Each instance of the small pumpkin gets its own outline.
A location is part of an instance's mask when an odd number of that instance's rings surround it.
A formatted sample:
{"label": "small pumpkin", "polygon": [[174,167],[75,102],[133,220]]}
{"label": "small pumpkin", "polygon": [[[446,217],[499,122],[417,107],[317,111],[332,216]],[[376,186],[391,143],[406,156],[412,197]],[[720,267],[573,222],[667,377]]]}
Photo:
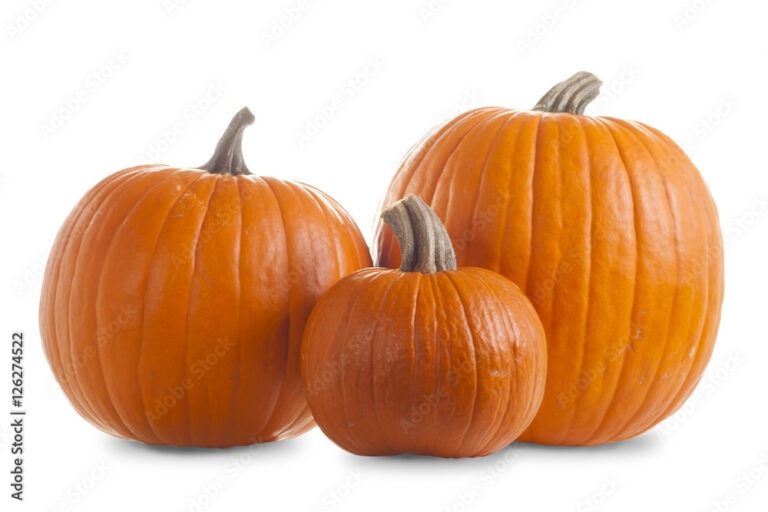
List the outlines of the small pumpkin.
{"label": "small pumpkin", "polygon": [[65,394],[83,417],[108,434],[150,443],[183,446],[223,447],[277,440],[298,435],[314,426],[300,382],[299,347],[305,321],[316,299],[339,278],[371,263],[361,234],[348,214],[331,198],[312,186],[251,174],[243,160],[241,144],[243,129],[254,121],[251,112],[245,108],[236,114],[209,162],[197,168],[175,168],[162,165],[146,165],[122,170],[104,179],[85,195],[62,225],[47,264],[40,301],[40,326],[46,357]]}
{"label": "small pumpkin", "polygon": [[306,395],[317,424],[330,439],[348,451],[365,456],[407,453],[452,457],[488,455],[512,442],[533,418],[542,396],[546,370],[546,346],[543,329],[530,302],[512,282],[486,269],[464,267],[457,270],[451,242],[440,220],[419,197],[411,195],[391,206],[382,215],[402,244],[402,266],[398,269],[368,268],[344,277],[322,296],[309,317],[302,345],[302,376]]}
{"label": "small pumpkin", "polygon": [[[454,243],[458,264],[483,267],[501,273],[519,285],[535,306],[547,334],[549,366],[545,395],[537,416],[520,439],[545,444],[590,445],[622,440],[638,435],[673,413],[693,391],[713,351],[723,296],[723,248],[716,207],[701,176],[684,152],[662,132],[639,122],[582,115],[587,104],[599,94],[600,81],[591,73],[581,72],[552,88],[530,111],[491,107],[469,111],[446,123],[410,151],[393,179],[383,204],[418,193],[444,221]],[[395,268],[401,261],[392,231],[381,224],[377,236],[378,264]]]}

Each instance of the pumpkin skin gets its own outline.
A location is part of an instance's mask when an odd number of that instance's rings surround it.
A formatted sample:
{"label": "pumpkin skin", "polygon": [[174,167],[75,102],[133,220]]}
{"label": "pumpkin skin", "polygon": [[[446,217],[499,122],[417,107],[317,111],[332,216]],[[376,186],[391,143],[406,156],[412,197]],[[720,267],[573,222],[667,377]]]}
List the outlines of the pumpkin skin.
{"label": "pumpkin skin", "polygon": [[[371,263],[366,246],[354,222],[334,200],[311,186],[243,173],[242,161],[232,161],[228,173],[152,165],[125,169],[106,178],[87,193],[65,221],[55,241],[45,273],[40,304],[40,326],[46,356],[63,391],[83,417],[108,434],[152,444],[184,446],[224,447],[276,440],[299,435],[314,426],[300,383],[299,350],[304,323],[317,297],[341,277]],[[239,133],[253,118],[246,109],[239,114]],[[239,154],[239,135],[234,153]]]}
{"label": "pumpkin skin", "polygon": [[[535,111],[523,111],[492,107],[472,110],[446,123],[410,151],[394,177],[383,204],[418,193],[442,219],[452,239],[459,265],[480,266],[500,273],[518,284],[535,306],[548,336],[548,372],[546,390],[540,411],[520,440],[554,445],[592,445],[628,439],[647,430],[677,410],[695,388],[713,351],[723,296],[723,246],[716,207],[700,174],[682,150],[662,132],[641,123],[612,118],[580,115],[587,102],[596,96],[600,83],[593,75],[581,72],[548,93]],[[399,263],[398,244],[388,228],[380,224],[376,239],[379,265],[395,268]]]}
{"label": "pumpkin skin", "polygon": [[513,441],[531,421],[542,399],[546,370],[546,345],[543,329],[533,307],[516,285],[499,275],[482,268],[461,268],[427,271],[372,268],[360,270],[339,281],[318,301],[307,323],[302,346],[302,374],[305,392],[317,424],[332,441],[352,453],[363,455],[420,454],[448,457],[482,456],[501,449]]}

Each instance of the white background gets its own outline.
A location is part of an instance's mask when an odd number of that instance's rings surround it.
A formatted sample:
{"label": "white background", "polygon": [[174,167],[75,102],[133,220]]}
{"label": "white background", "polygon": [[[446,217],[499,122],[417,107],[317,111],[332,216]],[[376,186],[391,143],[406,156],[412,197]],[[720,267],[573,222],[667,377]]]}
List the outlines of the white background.
{"label": "white background", "polygon": [[[4,0],[0,9],[0,233],[2,372],[2,424],[7,426],[11,332],[23,329],[26,339],[25,502],[9,499],[9,429],[0,429],[0,510],[485,510],[725,510],[764,511],[768,502],[767,317],[768,185],[766,106],[768,46],[765,2],[712,0],[487,2],[464,0],[381,1],[299,0],[248,2],[165,0],[123,2]],[[44,262],[60,223],[88,188],[118,168],[156,161],[188,167],[205,162],[232,113],[246,104],[258,119],[245,135],[245,158],[254,172],[313,183],[337,198],[354,216],[370,243],[375,210],[403,153],[433,125],[470,108],[491,104],[527,109],[554,83],[583,68],[604,79],[603,95],[586,112],[640,120],[661,129],[686,148],[707,182],[718,205],[726,244],[726,296],[715,354],[695,394],[677,414],[634,441],[592,448],[558,448],[518,444],[484,459],[454,460],[408,457],[362,458],[341,451],[316,429],[300,438],[264,446],[223,450],[157,448],[111,438],[78,417],[56,384],[42,353],[37,326],[37,306]]]}

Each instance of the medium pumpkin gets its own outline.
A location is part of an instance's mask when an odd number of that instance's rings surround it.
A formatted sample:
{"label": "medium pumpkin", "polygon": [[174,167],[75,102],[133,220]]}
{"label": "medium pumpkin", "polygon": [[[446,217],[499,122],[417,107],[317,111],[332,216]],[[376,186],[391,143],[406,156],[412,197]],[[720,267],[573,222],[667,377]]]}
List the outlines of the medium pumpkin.
{"label": "medium pumpkin", "polygon": [[[673,413],[693,391],[710,357],[718,328],[723,292],[723,250],[717,211],[705,184],[686,154],[664,134],[646,125],[617,118],[582,116],[585,106],[598,95],[600,80],[583,71],[551,89],[530,112],[493,107],[468,111],[445,124],[409,152],[390,185],[384,205],[410,194],[420,194],[443,220],[454,243],[458,264],[480,266],[501,273],[521,286],[536,308],[547,333],[549,368],[542,408],[521,439],[546,444],[591,445],[622,440],[638,435]],[[400,260],[396,241],[389,229],[381,225],[377,237],[378,261],[382,266],[396,267]]]}
{"label": "medium pumpkin", "polygon": [[530,302],[510,280],[482,268],[456,268],[455,259],[445,228],[425,203],[415,196],[410,196],[387,209],[383,215],[403,244],[403,263],[399,270],[376,268],[360,270],[337,282],[318,302],[309,319],[302,344],[302,376],[307,398],[318,425],[331,440],[352,453],[367,455],[409,453],[451,457],[478,456],[492,453],[513,441],[533,418],[542,397],[546,370],[546,346],[543,329]]}
{"label": "medium pumpkin", "polygon": [[189,170],[152,164],[128,169],[110,175],[88,192],[65,221],[51,251],[43,283],[40,310],[41,333],[47,359],[65,394],[83,417],[109,434],[153,444],[222,447],[276,440],[301,434],[314,424],[301,388],[298,351],[305,321],[318,296],[339,278],[371,263],[366,246],[354,222],[335,201],[312,186],[252,175],[244,164],[240,147],[243,129],[254,121],[251,112],[244,108],[234,117],[209,163]]}

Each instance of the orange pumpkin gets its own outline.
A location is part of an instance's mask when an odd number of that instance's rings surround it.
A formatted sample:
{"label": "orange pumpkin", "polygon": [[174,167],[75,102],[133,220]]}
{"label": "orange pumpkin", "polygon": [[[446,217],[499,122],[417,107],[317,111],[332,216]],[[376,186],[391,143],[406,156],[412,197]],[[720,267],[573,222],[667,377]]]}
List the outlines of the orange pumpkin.
{"label": "orange pumpkin", "polygon": [[512,442],[529,423],[541,402],[546,372],[546,346],[543,329],[530,302],[512,282],[483,268],[457,268],[446,230],[428,206],[416,196],[410,196],[385,211],[383,215],[403,244],[403,264],[399,270],[376,268],[363,269],[337,282],[318,302],[309,319],[302,344],[302,376],[307,398],[318,425],[331,440],[352,453],[367,455],[410,453],[450,457],[479,456],[494,452]]}
{"label": "orange pumpkin", "polygon": [[[494,107],[469,111],[446,123],[410,151],[391,183],[384,205],[410,194],[420,194],[444,221],[455,247],[458,264],[480,266],[500,273],[520,285],[536,308],[547,334],[549,370],[542,407],[521,439],[546,444],[591,445],[622,440],[638,435],[673,413],[693,391],[710,357],[718,328],[723,292],[723,250],[717,211],[705,183],[685,153],[665,135],[648,125],[614,118],[582,116],[585,106],[599,93],[600,81],[591,74],[581,72],[550,90],[531,112]],[[389,229],[381,225],[377,237],[378,261],[382,266],[396,267],[400,260],[396,241]]]}
{"label": "orange pumpkin", "polygon": [[306,318],[319,295],[344,275],[371,264],[366,245],[351,218],[334,200],[311,186],[250,174],[243,161],[240,145],[244,128],[254,120],[247,108],[236,115],[209,162],[198,168],[176,168],[149,164],[116,172],[90,190],[64,222],[50,255],[42,289],[39,319],[46,356],[60,385],[78,412],[86,419],[109,434],[153,444],[222,447],[277,440],[298,435],[314,426],[301,386],[298,351]]}

